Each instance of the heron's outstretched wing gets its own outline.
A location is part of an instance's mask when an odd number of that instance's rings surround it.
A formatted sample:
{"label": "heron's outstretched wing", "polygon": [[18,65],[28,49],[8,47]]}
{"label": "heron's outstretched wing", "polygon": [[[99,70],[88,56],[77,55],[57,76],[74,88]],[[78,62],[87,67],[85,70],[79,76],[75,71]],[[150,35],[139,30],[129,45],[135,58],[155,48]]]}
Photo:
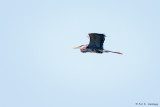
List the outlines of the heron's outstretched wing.
{"label": "heron's outstretched wing", "polygon": [[88,47],[90,49],[103,50],[103,44],[105,39],[105,35],[103,34],[94,33],[90,33],[89,36],[90,37],[90,41]]}

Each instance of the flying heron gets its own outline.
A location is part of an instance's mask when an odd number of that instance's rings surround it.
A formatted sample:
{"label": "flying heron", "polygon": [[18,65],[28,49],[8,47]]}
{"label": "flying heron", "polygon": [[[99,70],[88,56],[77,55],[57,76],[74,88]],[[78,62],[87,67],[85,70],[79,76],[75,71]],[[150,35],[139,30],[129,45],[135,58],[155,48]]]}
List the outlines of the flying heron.
{"label": "flying heron", "polygon": [[123,53],[111,51],[103,49],[103,44],[105,40],[105,35],[104,34],[94,33],[90,33],[88,34],[89,36],[90,41],[89,44],[85,45],[82,45],[77,47],[73,47],[73,49],[77,49],[80,48],[80,50],[82,53],[91,52],[98,53],[109,52],[114,53],[121,54]]}

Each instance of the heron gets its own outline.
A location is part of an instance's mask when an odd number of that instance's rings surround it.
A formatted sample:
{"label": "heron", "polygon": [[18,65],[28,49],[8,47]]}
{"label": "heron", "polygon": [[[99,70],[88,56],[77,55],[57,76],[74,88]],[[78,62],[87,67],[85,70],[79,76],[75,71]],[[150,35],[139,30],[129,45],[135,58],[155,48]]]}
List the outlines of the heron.
{"label": "heron", "polygon": [[90,33],[88,34],[89,36],[90,41],[89,44],[85,45],[82,45],[77,47],[73,47],[73,49],[81,49],[79,50],[83,53],[89,52],[96,53],[101,53],[108,52],[106,53],[110,52],[112,53],[123,54],[120,52],[116,52],[107,50],[103,48],[103,44],[105,40],[105,36],[106,37],[104,34],[94,33]]}

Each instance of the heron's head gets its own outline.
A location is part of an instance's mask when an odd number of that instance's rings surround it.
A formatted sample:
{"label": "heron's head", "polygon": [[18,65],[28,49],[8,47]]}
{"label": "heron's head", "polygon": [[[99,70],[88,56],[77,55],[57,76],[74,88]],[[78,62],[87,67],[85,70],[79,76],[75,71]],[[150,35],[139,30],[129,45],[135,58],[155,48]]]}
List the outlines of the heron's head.
{"label": "heron's head", "polygon": [[74,47],[72,48],[75,49],[80,49],[80,51],[84,53],[87,52],[87,46],[89,45],[80,45],[82,46]]}
{"label": "heron's head", "polygon": [[86,51],[87,53],[87,46],[83,45],[85,46],[81,46],[80,48],[81,52],[85,53]]}

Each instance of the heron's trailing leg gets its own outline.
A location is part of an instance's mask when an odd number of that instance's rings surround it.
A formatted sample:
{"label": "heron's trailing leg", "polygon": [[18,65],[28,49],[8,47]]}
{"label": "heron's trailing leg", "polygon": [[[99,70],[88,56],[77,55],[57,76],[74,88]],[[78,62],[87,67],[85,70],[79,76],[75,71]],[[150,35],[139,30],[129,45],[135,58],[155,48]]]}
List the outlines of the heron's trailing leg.
{"label": "heron's trailing leg", "polygon": [[117,52],[106,50],[104,48],[103,52],[109,52],[114,53],[121,54],[123,53]]}

